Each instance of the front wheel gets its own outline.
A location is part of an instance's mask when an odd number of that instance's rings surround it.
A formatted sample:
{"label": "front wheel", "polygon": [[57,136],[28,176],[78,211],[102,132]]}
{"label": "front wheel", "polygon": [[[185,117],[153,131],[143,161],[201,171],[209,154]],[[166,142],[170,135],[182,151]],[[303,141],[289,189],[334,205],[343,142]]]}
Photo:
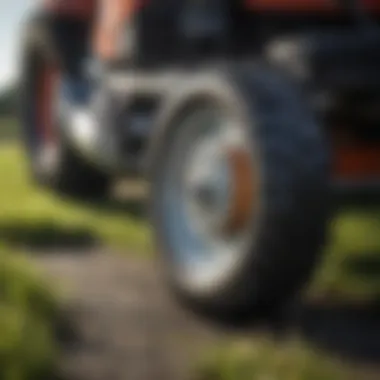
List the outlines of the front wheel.
{"label": "front wheel", "polygon": [[[63,132],[64,123],[61,117],[59,108],[64,96],[62,89],[65,82],[78,83],[82,81],[80,73],[76,68],[80,63],[81,55],[77,40],[80,40],[81,26],[77,26],[76,44],[72,51],[65,51],[65,55],[59,50],[51,30],[51,22],[43,17],[37,17],[30,21],[26,29],[22,50],[22,75],[20,107],[20,113],[22,137],[33,179],[39,184],[69,196],[101,197],[106,196],[111,179],[109,175],[103,172],[85,160],[72,146]],[[84,95],[77,91],[76,98],[69,101],[81,101]],[[67,40],[68,45],[74,41]],[[63,34],[60,39],[66,38]]]}
{"label": "front wheel", "polygon": [[327,217],[327,156],[319,125],[295,87],[275,71],[257,67],[245,72],[210,75],[194,81],[178,91],[163,112],[152,149],[152,185],[151,200],[152,218],[158,250],[172,288],[182,299],[202,310],[222,315],[259,314],[263,309],[276,307],[286,301],[299,290],[311,274],[323,242]]}

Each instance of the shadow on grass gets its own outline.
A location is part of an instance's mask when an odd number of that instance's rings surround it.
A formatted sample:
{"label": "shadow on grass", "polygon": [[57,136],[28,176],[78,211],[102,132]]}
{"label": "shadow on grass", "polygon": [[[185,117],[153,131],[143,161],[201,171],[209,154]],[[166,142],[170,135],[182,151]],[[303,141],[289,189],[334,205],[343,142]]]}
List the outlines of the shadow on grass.
{"label": "shadow on grass", "polygon": [[[343,297],[332,297],[327,294],[318,299],[306,301],[296,306],[284,320],[285,330],[295,330],[304,339],[315,347],[339,356],[348,360],[374,364],[380,364],[380,294],[366,298],[351,300]],[[351,277],[369,283],[380,281],[380,252],[361,253],[345,261],[343,270]]]}
{"label": "shadow on grass", "polygon": [[[48,220],[44,221],[37,221],[32,223],[21,218],[17,220],[5,221],[0,222],[0,241],[13,246],[41,252],[53,249],[84,249],[93,247],[99,245],[99,238],[90,227],[72,227]],[[121,200],[108,198],[104,200],[71,199],[71,201],[88,208],[101,213],[110,212],[116,215],[131,218],[138,220],[144,219],[145,215],[145,202],[137,200]]]}
{"label": "shadow on grass", "polygon": [[19,222],[5,223],[0,224],[0,240],[7,244],[17,247],[43,251],[50,249],[63,248],[61,249],[88,248],[97,245],[97,239],[90,230],[83,228],[64,226],[48,222],[38,223],[34,224],[28,223],[24,223],[21,219]]}
{"label": "shadow on grass", "polygon": [[145,194],[138,192],[132,195],[127,193],[125,194],[108,194],[103,197],[94,197],[96,198],[77,196],[70,196],[66,194],[59,194],[60,198],[80,207],[85,207],[92,210],[100,212],[110,212],[116,215],[131,217],[137,219],[144,219],[147,214],[146,211],[146,204],[147,198]]}
{"label": "shadow on grass", "polygon": [[104,212],[111,212],[118,215],[131,217],[137,219],[144,219],[147,214],[144,200],[134,200],[136,199],[128,200],[121,200],[114,198],[108,198],[110,199],[98,200],[81,200],[81,204],[87,207],[97,211]]}
{"label": "shadow on grass", "polygon": [[[349,301],[342,299],[335,302],[327,298],[302,305],[299,310],[299,314],[295,321],[302,336],[319,347],[334,352],[352,360],[368,361],[376,364],[380,364],[380,295],[366,300]],[[349,276],[354,277],[364,282],[380,282],[380,252],[371,252],[354,256],[345,262],[344,270]]]}
{"label": "shadow on grass", "polygon": [[372,281],[374,280],[380,282],[380,252],[372,252],[365,255],[356,255],[345,263],[345,271],[352,276],[359,278],[364,281]]}
{"label": "shadow on grass", "polygon": [[305,340],[315,347],[324,351],[352,361],[373,364],[380,364],[380,297],[369,301],[357,302],[342,301],[335,303],[327,301],[317,301],[308,303],[301,306],[298,311],[289,322],[289,327],[293,327],[300,335]]}

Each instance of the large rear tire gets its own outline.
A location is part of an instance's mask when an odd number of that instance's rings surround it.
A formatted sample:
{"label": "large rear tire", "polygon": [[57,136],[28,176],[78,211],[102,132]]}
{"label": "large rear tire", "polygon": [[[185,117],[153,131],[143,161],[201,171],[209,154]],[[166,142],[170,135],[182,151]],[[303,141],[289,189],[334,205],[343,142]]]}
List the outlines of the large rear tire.
{"label": "large rear tire", "polygon": [[258,315],[265,310],[279,307],[299,291],[312,273],[323,244],[328,213],[328,194],[327,155],[322,136],[322,131],[297,86],[276,71],[260,66],[208,74],[192,80],[176,92],[162,113],[152,147],[151,166],[152,189],[151,194],[152,223],[159,256],[170,284],[175,293],[193,307],[219,316]]}
{"label": "large rear tire", "polygon": [[[103,172],[85,160],[71,145],[62,130],[63,123],[59,116],[58,107],[62,95],[61,86],[64,80],[68,78],[72,81],[81,81],[80,64],[84,52],[85,40],[85,31],[82,25],[72,23],[65,35],[65,27],[54,28],[54,21],[45,16],[40,16],[32,19],[28,24],[25,31],[22,50],[22,75],[20,97],[20,113],[22,137],[33,179],[39,184],[66,195],[78,197],[102,197],[107,194],[111,178],[108,174]],[[75,40],[71,41],[69,31],[75,33]]]}

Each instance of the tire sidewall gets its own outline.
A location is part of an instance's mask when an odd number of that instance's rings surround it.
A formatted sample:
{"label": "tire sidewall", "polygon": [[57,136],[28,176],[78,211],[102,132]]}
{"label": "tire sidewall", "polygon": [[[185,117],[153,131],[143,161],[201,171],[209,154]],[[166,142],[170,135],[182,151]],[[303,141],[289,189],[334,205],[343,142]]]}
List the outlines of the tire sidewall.
{"label": "tire sidewall", "polygon": [[[272,158],[264,151],[268,148],[262,145],[262,135],[266,133],[264,126],[265,122],[260,117],[259,102],[271,102],[272,92],[265,93],[265,76],[269,82],[275,82],[280,77],[280,84],[285,83],[283,90],[292,89],[294,84],[288,81],[283,82],[282,76],[258,65],[250,67],[251,73],[236,74],[230,70],[222,74],[219,72],[213,76],[209,74],[202,78],[195,79],[178,89],[168,101],[160,118],[152,141],[150,160],[151,164],[150,177],[153,183],[150,203],[151,217],[154,228],[154,236],[160,259],[170,286],[179,296],[194,305],[209,309],[235,310],[258,305],[277,303],[297,290],[308,278],[313,269],[324,231],[327,217],[322,204],[319,212],[317,208],[310,207],[316,214],[314,223],[310,223],[301,213],[294,215],[287,209],[278,214],[278,222],[270,204],[273,199],[269,182],[273,179],[268,177],[268,162]],[[176,128],[176,119],[182,108],[200,96],[214,98],[239,120],[247,130],[252,148],[257,155],[255,165],[259,174],[261,197],[258,210],[255,215],[256,227],[252,229],[251,237],[248,247],[234,267],[225,276],[223,281],[214,287],[196,292],[183,282],[183,278],[171,260],[170,252],[171,248],[167,242],[158,204],[158,187],[164,171],[162,165],[170,145],[170,136]],[[282,269],[278,267],[285,258],[280,252],[282,241],[290,244],[292,240],[282,236],[288,232],[301,240],[297,230],[303,227],[299,219],[305,220],[316,231],[309,248],[307,242],[299,242],[299,250],[310,248],[307,260],[299,264],[299,269],[294,268],[295,278],[291,278],[294,274],[289,263],[284,263],[283,278],[278,278],[278,273],[282,274]],[[310,111],[302,99],[297,97],[298,105],[301,109],[299,113],[313,129],[312,133],[316,134],[320,132]],[[309,188],[298,183],[304,174],[293,172],[291,176],[292,186],[297,187],[294,195],[287,195],[291,202],[296,203],[299,192],[303,197],[302,191]],[[325,178],[322,173],[321,178],[319,201],[325,196]],[[270,237],[271,228],[276,235]],[[288,254],[291,249],[283,247]],[[288,96],[299,96],[290,92]],[[322,143],[318,148],[324,150]],[[321,168],[328,165],[318,164]],[[296,207],[292,204],[284,207]],[[288,215],[290,220],[284,220]],[[268,99],[261,99],[267,95]]]}

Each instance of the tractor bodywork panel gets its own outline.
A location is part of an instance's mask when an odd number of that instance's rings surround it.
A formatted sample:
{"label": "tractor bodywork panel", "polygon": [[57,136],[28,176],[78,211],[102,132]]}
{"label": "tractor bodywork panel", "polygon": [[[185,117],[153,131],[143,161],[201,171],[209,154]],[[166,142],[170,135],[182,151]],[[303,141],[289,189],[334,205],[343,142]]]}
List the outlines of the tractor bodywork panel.
{"label": "tractor bodywork panel", "polygon": [[[337,0],[245,0],[246,8],[255,11],[277,11],[300,12],[342,12],[342,5],[343,1]],[[370,11],[380,11],[380,1],[376,0],[361,0],[361,3],[364,8]]]}
{"label": "tractor bodywork panel", "polygon": [[71,16],[72,17],[89,18],[92,16],[94,9],[97,0],[67,0],[63,1],[55,0],[42,0],[44,9],[50,12],[55,14]]}

